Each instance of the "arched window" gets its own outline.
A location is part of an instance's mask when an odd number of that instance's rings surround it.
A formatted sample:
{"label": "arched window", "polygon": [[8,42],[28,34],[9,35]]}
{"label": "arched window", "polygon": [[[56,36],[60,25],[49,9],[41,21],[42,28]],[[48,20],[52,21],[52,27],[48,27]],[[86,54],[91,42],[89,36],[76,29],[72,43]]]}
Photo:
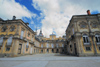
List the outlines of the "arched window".
{"label": "arched window", "polygon": [[83,40],[84,44],[90,44],[89,39],[89,38],[85,33],[83,36]]}
{"label": "arched window", "polygon": [[95,37],[97,44],[100,44],[100,35],[96,34]]}

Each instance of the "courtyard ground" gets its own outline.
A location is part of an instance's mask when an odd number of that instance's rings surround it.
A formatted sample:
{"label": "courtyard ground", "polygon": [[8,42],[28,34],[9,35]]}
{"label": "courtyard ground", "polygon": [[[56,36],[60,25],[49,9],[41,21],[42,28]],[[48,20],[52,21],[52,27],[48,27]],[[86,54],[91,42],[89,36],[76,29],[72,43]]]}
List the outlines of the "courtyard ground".
{"label": "courtyard ground", "polygon": [[100,67],[100,57],[81,57],[69,56],[57,54],[56,55],[54,54],[36,54],[34,55],[29,55],[17,57],[9,58],[0,58],[0,67]]}

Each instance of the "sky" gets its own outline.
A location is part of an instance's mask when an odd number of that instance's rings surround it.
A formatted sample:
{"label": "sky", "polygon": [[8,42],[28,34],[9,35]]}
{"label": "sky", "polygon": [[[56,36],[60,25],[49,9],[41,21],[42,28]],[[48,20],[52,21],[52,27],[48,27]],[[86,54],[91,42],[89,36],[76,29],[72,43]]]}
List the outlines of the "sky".
{"label": "sky", "polygon": [[91,11],[91,14],[96,14],[100,13],[100,0],[0,0],[0,18],[5,19],[3,20],[7,20],[9,19],[10,21],[15,14],[16,18],[17,19],[21,19],[25,22],[28,22],[29,23],[29,27],[34,31],[36,31],[37,28],[37,32],[39,35],[40,29],[42,29],[43,34],[45,37],[49,37],[49,35],[53,33],[57,35],[57,37],[65,35],[65,31],[68,25],[70,20],[73,15],[85,15],[87,14],[86,11],[89,10]]}

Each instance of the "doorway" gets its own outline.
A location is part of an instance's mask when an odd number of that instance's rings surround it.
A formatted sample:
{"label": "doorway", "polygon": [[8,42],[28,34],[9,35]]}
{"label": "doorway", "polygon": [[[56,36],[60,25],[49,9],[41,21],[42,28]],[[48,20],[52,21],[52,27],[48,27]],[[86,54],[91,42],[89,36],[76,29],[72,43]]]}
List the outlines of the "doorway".
{"label": "doorway", "polygon": [[22,46],[22,44],[19,44],[18,50],[18,54],[21,54]]}
{"label": "doorway", "polygon": [[74,47],[75,55],[77,55],[77,52],[76,43],[74,43]]}

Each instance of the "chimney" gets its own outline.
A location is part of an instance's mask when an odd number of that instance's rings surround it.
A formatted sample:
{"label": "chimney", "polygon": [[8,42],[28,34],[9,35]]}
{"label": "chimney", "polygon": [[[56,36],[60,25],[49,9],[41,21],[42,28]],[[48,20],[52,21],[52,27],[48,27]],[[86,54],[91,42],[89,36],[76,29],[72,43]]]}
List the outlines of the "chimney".
{"label": "chimney", "polygon": [[16,16],[13,16],[12,20],[16,20]]}
{"label": "chimney", "polygon": [[29,25],[29,23],[27,22],[24,24]]}
{"label": "chimney", "polygon": [[91,15],[90,10],[87,10],[87,14],[90,15]]}

